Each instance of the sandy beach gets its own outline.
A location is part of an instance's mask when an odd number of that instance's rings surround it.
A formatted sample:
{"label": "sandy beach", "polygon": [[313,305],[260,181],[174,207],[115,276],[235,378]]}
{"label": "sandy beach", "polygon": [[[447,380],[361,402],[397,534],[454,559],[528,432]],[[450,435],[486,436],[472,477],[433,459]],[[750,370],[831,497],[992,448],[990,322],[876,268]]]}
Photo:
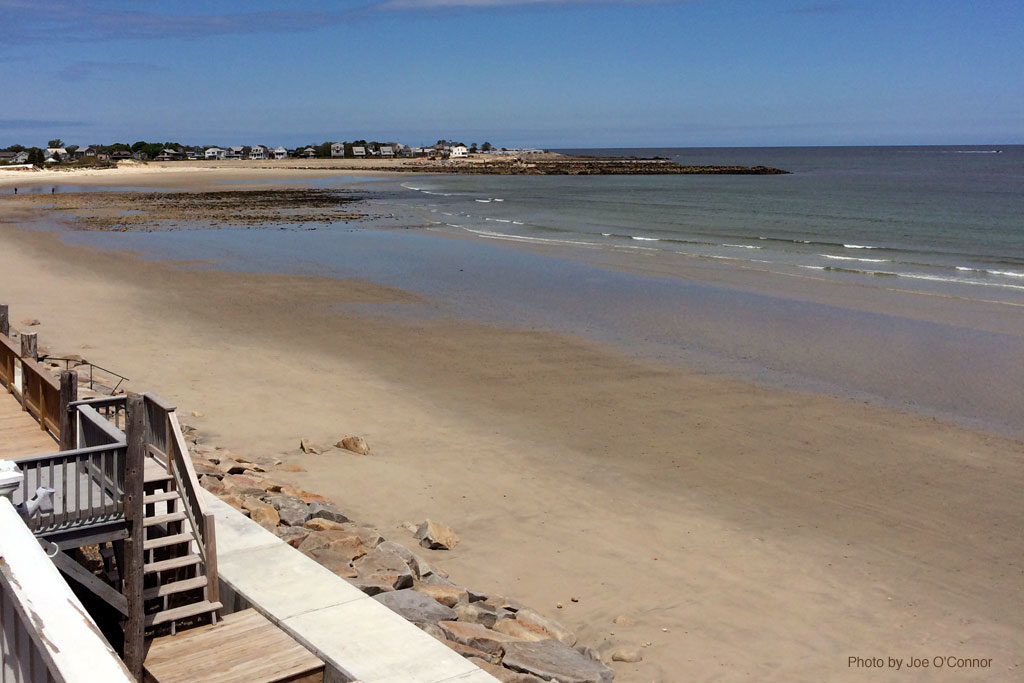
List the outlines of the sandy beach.
{"label": "sandy beach", "polygon": [[[25,229],[41,209],[7,197],[9,186],[58,184],[199,188],[237,180],[329,176],[349,171],[232,166],[202,170],[155,165],[72,175],[51,171],[0,178],[0,302],[10,304],[12,324],[38,317],[41,345],[52,352],[76,353],[130,377],[132,390],[154,390],[198,417],[192,420],[207,439],[252,457],[275,457],[306,469],[274,476],[326,496],[357,517],[401,537],[401,522],[434,518],[453,526],[463,541],[451,551],[430,554],[459,583],[515,597],[575,629],[587,643],[649,644],[638,664],[613,663],[617,681],[745,680],[1011,680],[1021,675],[1024,628],[1020,490],[1024,489],[1024,442],[912,414],[813,393],[768,388],[683,367],[632,358],[610,346],[570,335],[486,325],[464,320],[410,321],[372,312],[375,304],[423,304],[423,295],[362,280],[223,272],[67,244],[56,233]],[[865,668],[850,657],[991,659],[988,667],[898,671]],[[363,435],[374,449],[371,457],[299,454],[299,438],[331,444],[350,432]],[[866,298],[858,305],[873,310],[886,304]],[[913,314],[926,319],[942,313],[917,309]],[[826,299],[829,292],[815,289],[807,298]]]}

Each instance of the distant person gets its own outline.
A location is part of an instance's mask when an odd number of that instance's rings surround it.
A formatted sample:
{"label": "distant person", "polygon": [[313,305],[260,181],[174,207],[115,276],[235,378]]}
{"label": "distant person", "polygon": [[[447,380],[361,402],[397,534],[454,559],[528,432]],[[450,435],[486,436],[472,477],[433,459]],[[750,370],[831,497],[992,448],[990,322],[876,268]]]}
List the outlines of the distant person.
{"label": "distant person", "polygon": [[15,196],[18,192],[18,188],[15,187],[14,190],[14,191]]}
{"label": "distant person", "polygon": [[55,187],[51,187],[51,194],[54,194],[55,192]]}

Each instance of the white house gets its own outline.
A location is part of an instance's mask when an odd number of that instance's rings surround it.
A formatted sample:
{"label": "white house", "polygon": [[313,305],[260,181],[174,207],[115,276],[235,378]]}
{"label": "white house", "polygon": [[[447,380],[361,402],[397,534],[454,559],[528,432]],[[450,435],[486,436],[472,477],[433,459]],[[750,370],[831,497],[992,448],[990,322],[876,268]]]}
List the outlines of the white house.
{"label": "white house", "polygon": [[314,158],[316,155],[316,149],[310,146],[301,151],[300,156],[307,158]]}
{"label": "white house", "polygon": [[365,157],[367,153],[365,147],[361,146],[352,146],[352,152],[354,157]]}
{"label": "white house", "polygon": [[29,155],[28,151],[21,151],[14,156],[13,163],[18,164],[24,164],[28,162]]}
{"label": "white house", "polygon": [[394,149],[391,145],[380,145],[380,153],[381,157],[394,158],[395,154]]}
{"label": "white house", "polygon": [[230,146],[224,158],[230,160],[239,160],[243,159],[244,153],[244,147],[240,146]]}
{"label": "white house", "polygon": [[69,155],[65,148],[61,147],[57,148],[47,148],[44,153],[44,162],[51,163],[64,161]]}
{"label": "white house", "polygon": [[288,157],[288,152],[284,147],[280,146],[272,150],[272,159],[284,159]]}
{"label": "white house", "polygon": [[450,158],[467,158],[469,154],[468,153],[468,148],[464,145],[458,144],[460,145],[453,145],[450,149]]}
{"label": "white house", "polygon": [[251,147],[249,155],[249,160],[265,160],[268,156],[268,152],[267,148],[261,145],[256,145]]}
{"label": "white house", "polygon": [[210,160],[221,160],[225,159],[227,152],[226,150],[216,147],[212,147],[205,150],[204,155],[205,159]]}
{"label": "white house", "polygon": [[331,157],[334,158],[344,157],[345,155],[344,144],[339,142],[340,143],[331,143]]}

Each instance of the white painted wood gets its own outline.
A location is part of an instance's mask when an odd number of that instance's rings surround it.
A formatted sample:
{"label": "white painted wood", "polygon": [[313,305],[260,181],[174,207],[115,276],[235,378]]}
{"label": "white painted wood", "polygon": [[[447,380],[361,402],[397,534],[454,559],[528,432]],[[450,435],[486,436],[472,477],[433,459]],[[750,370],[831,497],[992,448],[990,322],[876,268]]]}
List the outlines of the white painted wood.
{"label": "white painted wood", "polygon": [[[31,629],[37,637],[29,640],[22,634],[16,656],[26,671],[32,669],[30,678],[13,680],[47,681],[47,671],[53,680],[118,683],[134,681],[120,659],[101,636],[94,622],[24,523],[8,499],[0,497],[0,579],[5,606],[0,633],[0,639],[7,640],[11,631],[20,627]],[[16,614],[20,610],[27,618]]]}

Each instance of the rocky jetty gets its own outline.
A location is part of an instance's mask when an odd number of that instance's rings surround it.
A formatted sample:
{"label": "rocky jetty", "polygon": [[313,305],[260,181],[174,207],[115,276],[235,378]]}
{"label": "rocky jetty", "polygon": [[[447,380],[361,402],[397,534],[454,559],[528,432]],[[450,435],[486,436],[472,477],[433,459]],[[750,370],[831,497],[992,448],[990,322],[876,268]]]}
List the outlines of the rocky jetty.
{"label": "rocky jetty", "polygon": [[[773,175],[790,173],[781,169],[762,166],[683,165],[664,159],[650,159],[607,157],[575,157],[552,154],[536,158],[501,157],[491,160],[439,160],[413,160],[401,161],[389,166],[349,164],[338,168],[346,170],[387,171],[401,173],[503,175],[676,175],[682,174],[699,175]],[[330,166],[310,167],[321,170]]]}
{"label": "rocky jetty", "polygon": [[[286,469],[280,461],[258,463],[224,449],[203,444],[194,428],[182,426],[193,464],[202,486],[291,545],[504,682],[511,683],[610,683],[613,679],[612,656],[577,642],[577,635],[558,622],[509,598],[463,587],[450,580],[448,574],[402,544],[385,538],[373,528],[352,521],[343,511],[318,494],[275,482],[271,477],[274,468]],[[440,551],[454,547],[459,540],[451,528],[430,519],[403,525],[423,547]],[[303,439],[300,450],[316,454],[324,451]]]}

